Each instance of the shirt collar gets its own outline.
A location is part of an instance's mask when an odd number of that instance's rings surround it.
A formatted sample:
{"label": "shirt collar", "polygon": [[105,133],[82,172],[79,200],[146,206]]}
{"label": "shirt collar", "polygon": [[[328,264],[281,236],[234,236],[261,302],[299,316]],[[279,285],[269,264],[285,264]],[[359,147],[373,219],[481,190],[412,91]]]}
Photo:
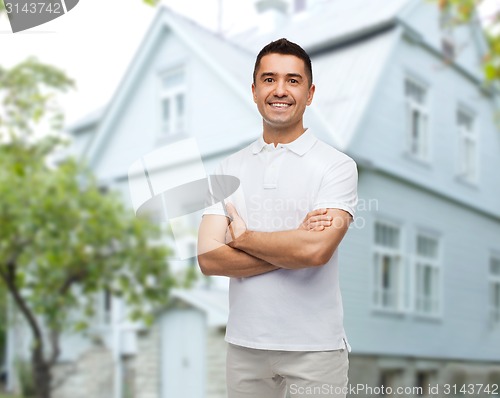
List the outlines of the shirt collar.
{"label": "shirt collar", "polygon": [[[282,144],[278,143],[278,145],[287,149],[295,153],[300,156],[302,156],[311,149],[317,140],[317,139],[308,128],[303,134],[293,141],[287,144]],[[262,151],[264,147],[269,146],[275,146],[272,144],[267,144],[264,140],[262,134],[252,145],[252,153],[257,154]]]}

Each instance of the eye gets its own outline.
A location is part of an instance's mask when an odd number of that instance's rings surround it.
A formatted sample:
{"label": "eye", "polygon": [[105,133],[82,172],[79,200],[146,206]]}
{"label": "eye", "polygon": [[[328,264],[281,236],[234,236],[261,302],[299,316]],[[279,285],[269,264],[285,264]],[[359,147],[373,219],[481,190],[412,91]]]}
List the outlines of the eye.
{"label": "eye", "polygon": [[290,79],[290,83],[295,84],[299,83],[298,80],[294,79]]}
{"label": "eye", "polygon": [[268,83],[272,83],[273,82],[273,78],[269,77],[267,78],[266,79],[265,77],[264,82]]}

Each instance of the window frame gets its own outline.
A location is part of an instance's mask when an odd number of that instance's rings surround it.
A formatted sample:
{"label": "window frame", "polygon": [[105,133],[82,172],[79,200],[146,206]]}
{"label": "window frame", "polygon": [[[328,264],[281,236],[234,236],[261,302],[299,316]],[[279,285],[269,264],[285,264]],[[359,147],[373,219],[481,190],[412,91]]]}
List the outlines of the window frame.
{"label": "window frame", "polygon": [[[401,224],[397,222],[385,219],[376,219],[373,224],[371,272],[372,272],[371,289],[371,304],[373,311],[400,314],[406,312],[407,308],[404,293],[406,273],[404,250],[404,231]],[[396,302],[394,306],[388,306],[383,304],[383,299],[384,289],[382,284],[383,274],[379,266],[383,263],[380,260],[376,262],[376,255],[382,256],[387,255],[396,258],[397,270],[395,293]],[[376,232],[378,224],[397,229],[399,236],[398,248],[392,248],[380,244],[376,242]]]}
{"label": "window frame", "polygon": [[[162,70],[157,76],[158,86],[158,104],[159,126],[159,138],[175,138],[187,135],[188,125],[187,108],[188,69],[185,64],[176,64]],[[170,75],[174,75],[182,72],[182,82],[171,87],[164,87],[164,79]],[[167,130],[164,118],[164,101],[170,100],[170,111],[171,115]],[[179,117],[177,98],[180,94],[183,98],[183,107],[182,116]]]}
{"label": "window frame", "polygon": [[[412,256],[412,273],[413,277],[412,296],[412,308],[415,315],[419,317],[432,318],[442,318],[443,312],[443,286],[442,245],[442,240],[439,234],[421,229],[417,229],[414,236],[414,248]],[[426,300],[426,297],[420,297],[420,292],[418,291],[419,281],[419,269],[424,269],[429,266],[433,272],[433,278],[437,279],[430,283],[437,288],[434,299],[436,302],[436,307],[433,311],[427,312],[418,308],[418,299]],[[422,255],[418,251],[418,241],[419,237],[436,241],[436,256],[432,258]]]}
{"label": "window frame", "polygon": [[[404,78],[405,115],[405,133],[406,139],[405,148],[405,152],[411,158],[427,164],[431,161],[431,142],[430,125],[429,98],[430,94],[429,85],[420,79],[412,75],[407,73]],[[420,129],[420,135],[416,141],[417,149],[416,153],[413,149],[415,142],[414,133],[413,112],[418,112],[423,123],[423,128]],[[422,90],[423,94],[423,99],[421,103],[407,93],[407,84],[411,84]]]}
{"label": "window frame", "polygon": [[[455,115],[455,122],[458,133],[456,174],[459,179],[468,183],[476,184],[478,180],[479,170],[479,158],[478,154],[479,142],[477,128],[477,114],[467,107],[458,104]],[[467,159],[465,141],[472,142],[474,151],[474,157],[472,166],[465,160]],[[460,114],[470,118],[471,122],[471,128],[469,132],[459,124],[459,118]],[[473,166],[473,174],[470,173],[469,168]]]}

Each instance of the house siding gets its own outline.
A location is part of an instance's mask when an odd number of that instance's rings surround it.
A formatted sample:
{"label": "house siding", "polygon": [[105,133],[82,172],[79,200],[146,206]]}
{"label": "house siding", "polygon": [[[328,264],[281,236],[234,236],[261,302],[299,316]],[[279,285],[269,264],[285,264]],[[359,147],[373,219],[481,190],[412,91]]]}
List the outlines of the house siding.
{"label": "house siding", "polygon": [[[471,209],[452,202],[385,174],[374,171],[365,170],[360,173],[359,186],[359,196],[361,200],[376,199],[378,207],[358,212],[357,218],[364,218],[365,225],[360,228],[351,228],[340,249],[341,283],[344,300],[346,330],[354,352],[436,358],[496,361],[500,358],[500,327],[489,322],[488,303],[488,286],[489,258],[492,248],[499,249],[500,223]],[[434,231],[440,239],[441,261],[442,316],[434,319],[417,316],[411,307],[401,313],[384,313],[374,309],[372,303],[373,269],[373,235],[374,223],[378,220],[393,220],[401,226],[403,263],[406,272],[405,289],[414,282],[413,267],[416,233],[420,230]],[[413,295],[406,294],[411,300]]]}
{"label": "house siding", "polygon": [[[494,122],[493,100],[485,95],[475,84],[420,46],[412,45],[402,38],[391,62],[383,73],[357,132],[351,150],[354,157],[369,159],[377,166],[406,180],[411,181],[471,205],[500,217],[500,184],[495,173],[500,167],[500,133]],[[430,160],[426,162],[416,160],[407,153],[406,146],[407,140],[405,118],[406,106],[404,92],[404,81],[408,75],[420,77],[428,86],[429,138]],[[458,129],[456,123],[456,114],[458,107],[463,104],[474,111],[476,116],[478,140],[478,177],[477,184],[464,183],[457,178],[458,148]]]}

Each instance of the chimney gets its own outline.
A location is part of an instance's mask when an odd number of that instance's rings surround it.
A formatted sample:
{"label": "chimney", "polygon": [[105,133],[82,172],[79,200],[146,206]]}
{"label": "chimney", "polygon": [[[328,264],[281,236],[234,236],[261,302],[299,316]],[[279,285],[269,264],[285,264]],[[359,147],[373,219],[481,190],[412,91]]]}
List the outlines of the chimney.
{"label": "chimney", "polygon": [[286,18],[287,12],[288,4],[286,0],[255,0],[255,6],[258,13],[259,27],[259,31],[262,33],[267,33],[271,32],[275,30],[282,25]]}

